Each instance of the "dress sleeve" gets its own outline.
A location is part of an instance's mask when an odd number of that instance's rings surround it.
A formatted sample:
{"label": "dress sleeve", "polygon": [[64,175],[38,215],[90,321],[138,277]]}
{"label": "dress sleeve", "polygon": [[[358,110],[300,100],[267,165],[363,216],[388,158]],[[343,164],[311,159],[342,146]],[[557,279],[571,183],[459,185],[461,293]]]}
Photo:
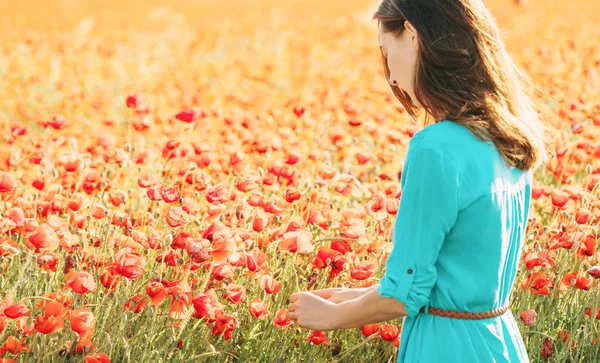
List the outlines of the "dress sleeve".
{"label": "dress sleeve", "polygon": [[417,316],[423,306],[428,306],[431,292],[437,280],[437,272],[436,263],[445,237],[456,221],[458,212],[458,185],[460,180],[458,170],[453,159],[437,148],[429,146],[418,146],[413,148],[409,147],[401,177],[401,190],[400,203],[392,233],[392,250],[386,262],[386,268],[378,289],[380,296],[395,298],[404,304],[409,317]]}

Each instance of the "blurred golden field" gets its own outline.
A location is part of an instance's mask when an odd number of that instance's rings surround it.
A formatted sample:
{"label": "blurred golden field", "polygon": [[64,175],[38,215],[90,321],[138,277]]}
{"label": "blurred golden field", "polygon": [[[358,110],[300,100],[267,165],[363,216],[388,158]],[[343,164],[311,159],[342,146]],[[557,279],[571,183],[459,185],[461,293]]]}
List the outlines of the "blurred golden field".
{"label": "blurred golden field", "polygon": [[[361,287],[377,283],[391,246],[391,231],[399,201],[399,176],[409,139],[418,129],[391,92],[383,75],[375,22],[370,20],[377,1],[256,0],[98,1],[0,1],[0,361],[84,361],[90,362],[237,361],[267,362],[300,361],[396,361],[401,321],[325,333],[306,331],[291,324],[286,315],[289,294],[299,290],[343,286]],[[545,120],[556,128],[555,158],[535,174],[534,208],[511,305],[532,361],[591,362],[600,360],[599,224],[600,206],[596,185],[600,180],[600,2],[594,1],[529,0],[520,6],[504,0],[485,1],[497,18],[510,53],[538,85],[537,100]]]}

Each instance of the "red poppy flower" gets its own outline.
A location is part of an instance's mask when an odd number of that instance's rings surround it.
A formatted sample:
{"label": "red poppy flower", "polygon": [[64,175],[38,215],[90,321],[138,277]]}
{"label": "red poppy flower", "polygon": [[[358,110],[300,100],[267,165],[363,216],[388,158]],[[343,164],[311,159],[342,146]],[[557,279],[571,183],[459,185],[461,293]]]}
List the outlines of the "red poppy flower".
{"label": "red poppy flower", "polygon": [[588,256],[592,256],[596,253],[597,243],[597,238],[590,234],[591,235],[586,235],[582,242],[579,246],[577,250],[577,254],[581,256],[587,257]]}
{"label": "red poppy flower", "polygon": [[537,295],[548,295],[553,287],[554,289],[554,283],[552,279],[547,278],[545,271],[539,271],[528,275],[525,279],[525,281],[521,284],[521,288],[524,290],[529,287],[531,292]]}
{"label": "red poppy flower", "polygon": [[95,318],[93,314],[88,308],[82,307],[83,308],[76,309],[71,312],[70,321],[71,329],[77,333],[81,334],[85,332],[90,331],[94,328],[96,323]]}
{"label": "red poppy flower", "polygon": [[90,350],[95,346],[92,342],[91,340],[94,334],[93,330],[89,331],[88,331],[81,334],[80,335],[77,341],[77,344],[75,348],[75,352],[78,354],[82,354]]}
{"label": "red poppy flower", "polygon": [[268,259],[268,255],[260,250],[255,250],[245,253],[246,263],[247,269],[253,272],[259,270]]}
{"label": "red poppy flower", "polygon": [[230,200],[231,197],[228,188],[222,185],[218,185],[216,186],[207,188],[205,195],[208,202],[212,204],[216,204],[224,202]]}
{"label": "red poppy flower", "polygon": [[171,187],[163,187],[160,191],[163,201],[169,203],[177,201],[180,199],[180,190],[179,186],[173,186]]}
{"label": "red poppy flower", "polygon": [[573,272],[564,275],[562,280],[562,284],[566,286],[571,286],[578,289],[584,290],[588,290],[593,286],[594,280],[590,278],[583,277],[579,272]]}
{"label": "red poppy flower", "polygon": [[127,200],[127,193],[121,190],[111,190],[108,194],[108,198],[112,205],[116,207],[117,207],[123,203]]}
{"label": "red poppy flower", "polygon": [[293,110],[294,114],[299,118],[300,117],[305,113],[305,107],[295,106]]}
{"label": "red poppy flower", "polygon": [[315,267],[320,268],[325,268],[331,265],[335,261],[339,260],[343,254],[338,251],[328,247],[320,247],[315,258],[311,262]]}
{"label": "red poppy flower", "polygon": [[[15,319],[16,327],[17,331],[21,332],[22,335],[26,337],[32,335],[35,330],[35,326],[33,321],[31,321],[28,326],[28,321],[30,321],[30,317],[24,316],[19,318]],[[0,326],[0,331],[2,330]],[[1,317],[0,320],[2,319]]]}
{"label": "red poppy flower", "polygon": [[292,203],[302,198],[302,195],[296,188],[292,187],[287,187],[284,193],[284,197],[285,199],[288,203]]}
{"label": "red poppy flower", "polygon": [[59,246],[59,238],[54,229],[50,226],[44,223],[31,235],[28,238],[26,243],[27,247],[33,250],[38,251],[42,250],[49,251],[57,249]]}
{"label": "red poppy flower", "polygon": [[164,300],[168,295],[167,291],[162,283],[157,281],[150,281],[146,287],[146,291],[147,295],[151,298],[151,301],[154,306],[159,306]]}
{"label": "red poppy flower", "polygon": [[236,187],[239,191],[246,193],[258,187],[258,184],[253,180],[252,179],[244,178],[245,179],[241,179],[237,182]]}
{"label": "red poppy flower", "polygon": [[106,271],[100,276],[100,281],[105,288],[105,293],[108,293],[114,291],[114,290],[120,281],[120,276],[115,274],[113,274],[113,270],[111,269]]}
{"label": "red poppy flower", "polygon": [[263,302],[259,299],[253,299],[249,304],[249,310],[251,314],[254,318],[257,318],[263,320],[268,316],[269,312],[267,308]]}
{"label": "red poppy flower", "polygon": [[216,263],[213,265],[212,278],[218,281],[222,280],[226,278],[232,278],[233,276],[233,270],[232,266],[228,263],[227,262],[223,262],[221,263]]}
{"label": "red poppy flower", "polygon": [[93,217],[97,219],[101,219],[106,217],[107,215],[108,217],[108,213],[107,209],[102,206],[98,204],[96,204],[91,207],[90,212]]}
{"label": "red poppy flower", "polygon": [[279,329],[283,329],[289,326],[293,323],[288,317],[288,310],[284,308],[280,308],[277,312],[274,319],[274,326]]}
{"label": "red poppy flower", "polygon": [[312,253],[314,250],[314,246],[312,242],[312,234],[307,231],[292,231],[284,234],[282,239],[279,244],[280,250],[284,251],[288,251],[293,253],[306,254]]}
{"label": "red poppy flower", "polygon": [[380,329],[382,339],[388,341],[392,341],[395,347],[399,347],[399,338],[400,328],[397,326],[388,324],[384,324],[382,325],[381,326],[381,331]]}
{"label": "red poppy flower", "polygon": [[552,357],[553,353],[553,345],[549,339],[545,338],[542,345],[541,352],[540,352],[542,357],[544,361],[547,361]]}
{"label": "red poppy flower", "polygon": [[4,313],[7,317],[12,319],[16,319],[20,317],[29,315],[31,314],[31,310],[26,307],[23,303],[19,303],[10,306],[5,309]]}
{"label": "red poppy flower", "polygon": [[0,172],[0,193],[6,193],[11,191],[16,188],[17,183],[15,178],[11,173],[5,172]]}
{"label": "red poppy flower", "polygon": [[372,324],[369,324],[362,326],[361,331],[363,335],[367,336],[367,337],[379,332],[380,332],[380,325],[376,323]]}
{"label": "red poppy flower", "polygon": [[341,253],[341,254],[345,254],[352,251],[351,245],[350,241],[342,240],[334,240],[332,241],[331,242],[331,249],[335,250]]}
{"label": "red poppy flower", "polygon": [[83,195],[79,194],[74,194],[69,199],[67,203],[67,205],[70,210],[75,212],[80,210],[86,200],[86,199]]}
{"label": "red poppy flower", "polygon": [[181,208],[173,206],[170,206],[166,212],[165,219],[168,225],[173,228],[182,226],[190,223],[190,219],[187,212],[186,212]]}
{"label": "red poppy flower", "polygon": [[313,330],[311,336],[305,339],[308,341],[310,341],[314,344],[317,345],[323,344],[330,345],[330,343],[325,335],[324,331],[317,330]]}
{"label": "red poppy flower", "polygon": [[164,187],[162,184],[158,183],[148,187],[146,194],[150,200],[155,201],[159,201],[163,199],[162,192],[162,191]]}
{"label": "red poppy flower", "polygon": [[194,317],[201,319],[205,319],[210,322],[214,321],[216,318],[217,311],[222,308],[222,304],[219,303],[217,298],[215,294],[214,295],[214,290],[210,290],[193,298],[192,301],[195,311]]}
{"label": "red poppy flower", "polygon": [[224,296],[226,299],[234,304],[239,304],[245,301],[247,296],[246,297],[246,292],[244,287],[243,286],[238,284],[230,283],[227,287],[227,291]]}
{"label": "red poppy flower", "polygon": [[49,316],[51,316],[63,318],[67,316],[70,312],[70,309],[63,303],[59,301],[45,301],[44,308],[44,315]]}
{"label": "red poppy flower", "polygon": [[600,266],[593,266],[587,270],[587,273],[591,275],[593,277],[599,279],[600,277]]}
{"label": "red poppy flower", "polygon": [[171,303],[169,311],[169,315],[171,319],[184,319],[188,312],[188,306],[190,302],[190,297],[186,294],[177,294],[172,296]]}
{"label": "red poppy flower", "polygon": [[66,156],[61,160],[64,168],[66,172],[70,173],[75,172],[83,168],[84,164],[84,162],[79,156],[79,155],[74,154],[70,154]]}
{"label": "red poppy flower", "polygon": [[126,104],[128,108],[136,108],[140,106],[142,102],[143,98],[141,94],[137,93],[135,93],[128,96],[127,96],[126,100]]}
{"label": "red poppy flower", "polygon": [[8,323],[8,318],[7,320],[6,316],[0,316],[0,334],[3,331]]}
{"label": "red poppy flower", "polygon": [[[592,306],[589,306],[585,313],[586,315],[591,316],[595,314],[595,319],[600,319],[600,306],[598,306],[593,309],[592,308]],[[592,311],[593,310],[593,313]]]}
{"label": "red poppy flower", "polygon": [[64,323],[63,319],[55,316],[47,315],[42,316],[37,314],[35,321],[35,329],[39,332],[43,334],[48,334],[56,332],[62,330],[64,327]]}
{"label": "red poppy flower", "polygon": [[145,308],[148,301],[144,295],[142,294],[137,294],[135,295],[129,299],[127,301],[124,305],[124,309],[127,310],[131,311],[135,313],[139,313],[143,311]]}
{"label": "red poppy flower", "polygon": [[115,266],[116,264],[115,272],[129,279],[135,280],[142,276],[145,271],[146,260],[138,253],[129,247],[125,247],[115,254]]}
{"label": "red poppy flower", "polygon": [[137,182],[138,186],[142,188],[147,188],[160,182],[160,177],[156,175],[147,173],[139,176]]}
{"label": "red poppy flower", "polygon": [[198,119],[204,115],[197,107],[193,107],[193,108],[186,110],[183,111],[179,113],[174,116],[179,120],[188,123],[190,123]]}
{"label": "red poppy flower", "polygon": [[533,310],[529,310],[523,311],[520,315],[521,318],[526,326],[533,326],[536,322],[537,313]]}
{"label": "red poppy flower", "polygon": [[358,262],[355,266],[351,273],[351,278],[358,280],[365,280],[372,276],[378,266],[377,261],[373,260],[368,260],[366,261]]}
{"label": "red poppy flower", "polygon": [[553,206],[560,208],[564,207],[567,202],[569,201],[570,197],[568,193],[558,189],[553,189],[551,193],[551,198]]}
{"label": "red poppy flower", "polygon": [[238,328],[240,324],[237,318],[234,316],[223,312],[219,312],[216,317],[215,324],[211,332],[214,335],[218,335],[224,332],[224,339],[227,340],[231,339],[233,329]]}
{"label": "red poppy flower", "polygon": [[90,273],[83,271],[78,272],[72,271],[65,276],[66,283],[64,288],[71,288],[75,292],[79,294],[84,294],[90,292],[96,291],[97,287],[96,283],[93,277]]}
{"label": "red poppy flower", "polygon": [[14,355],[18,355],[22,352],[27,353],[29,350],[26,345],[26,337],[22,337],[21,342],[12,336],[8,336],[6,340],[3,345],[4,349]]}
{"label": "red poppy flower", "polygon": [[87,363],[110,363],[111,361],[109,357],[104,353],[95,353],[93,354],[89,354],[84,357],[84,361]]}
{"label": "red poppy flower", "polygon": [[58,261],[58,254],[53,253],[51,254],[44,254],[37,257],[36,261],[39,267],[45,270],[49,271],[56,272],[56,268]]}
{"label": "red poppy flower", "polygon": [[529,251],[523,254],[523,259],[525,263],[527,269],[529,270],[536,266],[553,267],[555,264],[554,255],[555,255],[554,251],[544,250],[545,251],[535,252]]}
{"label": "red poppy flower", "polygon": [[268,226],[269,222],[269,218],[267,214],[263,211],[259,209],[256,212],[253,219],[253,230],[258,232],[262,230]]}
{"label": "red poppy flower", "polygon": [[76,249],[80,247],[80,238],[78,235],[69,233],[67,231],[62,237],[60,241],[60,246],[67,252],[72,252]]}
{"label": "red poppy flower", "polygon": [[274,294],[280,291],[280,283],[273,278],[272,276],[268,275],[262,275],[260,281],[260,285],[263,290],[270,294]]}

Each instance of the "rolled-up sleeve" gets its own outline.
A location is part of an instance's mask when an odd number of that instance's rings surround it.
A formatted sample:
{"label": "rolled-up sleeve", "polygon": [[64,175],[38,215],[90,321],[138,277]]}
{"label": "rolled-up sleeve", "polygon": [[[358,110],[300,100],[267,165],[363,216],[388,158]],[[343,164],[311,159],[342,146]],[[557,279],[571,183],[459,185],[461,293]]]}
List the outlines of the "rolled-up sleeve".
{"label": "rolled-up sleeve", "polygon": [[377,290],[381,296],[395,298],[405,305],[408,317],[417,316],[423,306],[428,306],[431,292],[437,280],[436,262],[446,236],[455,223],[458,212],[458,187],[460,179],[458,167],[451,157],[435,146],[418,145],[409,147],[401,177],[401,188],[400,203],[392,233],[392,250],[386,262],[384,275]]}

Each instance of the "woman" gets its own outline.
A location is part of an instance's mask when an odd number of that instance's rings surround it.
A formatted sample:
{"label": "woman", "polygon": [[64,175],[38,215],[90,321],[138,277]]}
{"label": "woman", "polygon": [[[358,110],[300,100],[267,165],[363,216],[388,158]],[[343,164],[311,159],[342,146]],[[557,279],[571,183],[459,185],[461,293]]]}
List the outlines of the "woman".
{"label": "woman", "polygon": [[409,144],[401,179],[402,195],[392,236],[393,248],[386,262],[385,274],[377,285],[360,289],[337,288],[295,293],[290,297],[289,317],[301,327],[318,330],[346,329],[403,317],[398,362],[529,362],[528,356],[515,319],[509,307],[509,300],[520,258],[528,219],[533,171],[548,160],[548,131],[540,121],[528,93],[529,84],[507,54],[492,15],[480,0],[383,0],[374,15],[379,25],[379,38],[385,73],[393,92],[414,120],[419,109],[435,121],[414,135]]}

